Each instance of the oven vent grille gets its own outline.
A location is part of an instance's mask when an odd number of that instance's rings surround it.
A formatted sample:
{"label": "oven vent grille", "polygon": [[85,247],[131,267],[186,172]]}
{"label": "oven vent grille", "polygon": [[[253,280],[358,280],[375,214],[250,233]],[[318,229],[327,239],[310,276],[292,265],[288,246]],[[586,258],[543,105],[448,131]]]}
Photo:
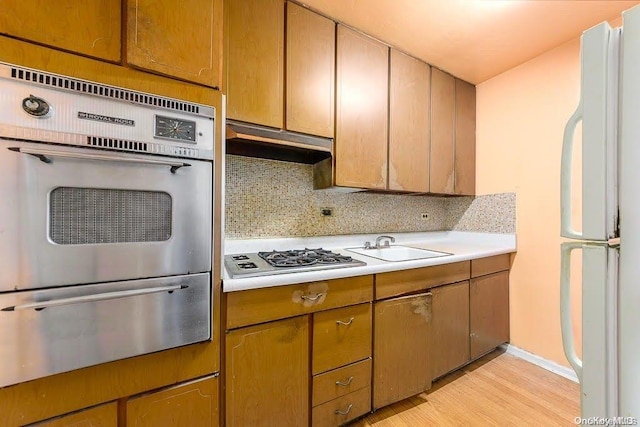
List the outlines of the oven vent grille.
{"label": "oven vent grille", "polygon": [[143,142],[125,140],[109,138],[97,137],[87,137],[87,141],[88,145],[97,147],[110,148],[122,150],[148,152],[148,144]]}
{"label": "oven vent grille", "polygon": [[11,77],[20,80],[38,83],[44,85],[82,93],[95,95],[107,98],[123,100],[128,102],[183,112],[206,115],[212,117],[202,112],[199,105],[175,100],[144,93],[119,88],[67,77],[60,76],[36,71],[11,67]]}

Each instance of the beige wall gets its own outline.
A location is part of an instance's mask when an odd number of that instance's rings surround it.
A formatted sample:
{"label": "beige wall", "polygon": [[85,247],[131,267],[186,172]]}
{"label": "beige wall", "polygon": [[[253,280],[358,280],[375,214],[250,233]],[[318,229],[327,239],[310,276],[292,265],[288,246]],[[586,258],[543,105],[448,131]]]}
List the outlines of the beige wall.
{"label": "beige wall", "polygon": [[[561,342],[559,300],[560,246],[559,182],[561,148],[564,125],[578,103],[580,78],[579,39],[576,39],[477,86],[477,194],[516,192],[516,226],[518,249],[511,276],[511,342],[516,346],[567,366]],[[574,285],[573,303],[575,319],[579,319],[579,289]],[[579,333],[579,322],[575,322],[575,332]]]}

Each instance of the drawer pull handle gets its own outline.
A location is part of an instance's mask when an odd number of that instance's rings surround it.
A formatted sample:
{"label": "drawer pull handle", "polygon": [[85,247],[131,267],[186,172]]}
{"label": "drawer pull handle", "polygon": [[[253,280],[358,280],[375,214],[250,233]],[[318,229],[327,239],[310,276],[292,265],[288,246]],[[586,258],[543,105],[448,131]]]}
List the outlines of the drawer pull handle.
{"label": "drawer pull handle", "polygon": [[325,296],[325,293],[319,293],[314,296],[301,295],[303,296],[299,297],[304,300],[312,301],[316,301],[322,297]]}
{"label": "drawer pull handle", "polygon": [[354,321],[354,317],[351,317],[347,322],[339,321],[341,320],[339,320],[335,322],[339,325],[348,326]]}
{"label": "drawer pull handle", "polygon": [[350,376],[346,382],[336,381],[336,385],[345,387],[351,384],[351,383],[354,378],[352,375],[351,378]]}
{"label": "drawer pull handle", "polygon": [[353,404],[349,404],[346,410],[344,411],[336,410],[333,412],[337,415],[348,415],[351,410],[353,406]]}

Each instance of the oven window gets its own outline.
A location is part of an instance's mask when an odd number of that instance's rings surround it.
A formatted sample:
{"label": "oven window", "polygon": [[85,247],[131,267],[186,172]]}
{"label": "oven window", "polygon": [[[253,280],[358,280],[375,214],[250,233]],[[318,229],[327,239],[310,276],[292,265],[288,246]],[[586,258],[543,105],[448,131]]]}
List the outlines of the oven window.
{"label": "oven window", "polygon": [[58,187],[50,193],[49,233],[52,241],[62,245],[141,242],[167,241],[172,235],[172,198],[168,193],[151,191],[62,187]]}

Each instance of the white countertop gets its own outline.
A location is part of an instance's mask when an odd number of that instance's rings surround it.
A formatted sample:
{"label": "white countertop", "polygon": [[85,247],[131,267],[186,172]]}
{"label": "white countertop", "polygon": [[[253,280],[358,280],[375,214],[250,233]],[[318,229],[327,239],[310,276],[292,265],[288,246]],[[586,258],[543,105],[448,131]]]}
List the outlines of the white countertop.
{"label": "white countertop", "polygon": [[396,239],[394,244],[451,253],[451,256],[447,256],[409,261],[389,262],[347,251],[345,248],[362,247],[365,241],[374,242],[379,234],[330,236],[322,237],[262,239],[224,239],[224,255],[276,250],[298,249],[308,247],[319,247],[348,255],[356,259],[366,262],[366,266],[302,272],[275,274],[266,276],[231,279],[225,268],[223,272],[223,292],[229,292],[348,277],[372,274],[444,264],[502,254],[516,251],[516,236],[512,234],[480,233],[450,231],[443,232],[399,233],[390,233]]}

